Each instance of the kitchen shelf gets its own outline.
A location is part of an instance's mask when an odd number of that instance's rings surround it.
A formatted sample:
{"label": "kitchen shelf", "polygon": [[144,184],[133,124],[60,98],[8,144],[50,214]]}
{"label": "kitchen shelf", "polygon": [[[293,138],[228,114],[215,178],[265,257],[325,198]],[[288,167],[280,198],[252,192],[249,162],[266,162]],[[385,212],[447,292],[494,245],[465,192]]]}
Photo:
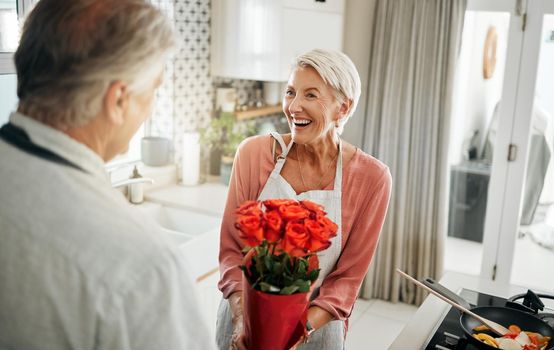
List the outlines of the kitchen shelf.
{"label": "kitchen shelf", "polygon": [[237,120],[243,120],[248,119],[265,116],[275,114],[282,113],[282,107],[279,103],[279,105],[259,107],[260,108],[251,108],[244,111],[236,111],[235,114]]}

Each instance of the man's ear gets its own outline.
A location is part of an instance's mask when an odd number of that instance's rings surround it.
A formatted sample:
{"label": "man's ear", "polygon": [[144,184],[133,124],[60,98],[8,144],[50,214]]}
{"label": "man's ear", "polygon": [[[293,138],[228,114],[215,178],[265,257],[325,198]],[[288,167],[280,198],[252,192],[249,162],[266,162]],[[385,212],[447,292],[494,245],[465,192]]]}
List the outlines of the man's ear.
{"label": "man's ear", "polygon": [[104,113],[108,121],[116,125],[120,125],[124,123],[125,110],[127,109],[128,99],[128,92],[126,84],[120,81],[115,81],[110,83],[108,87],[104,96],[103,105]]}

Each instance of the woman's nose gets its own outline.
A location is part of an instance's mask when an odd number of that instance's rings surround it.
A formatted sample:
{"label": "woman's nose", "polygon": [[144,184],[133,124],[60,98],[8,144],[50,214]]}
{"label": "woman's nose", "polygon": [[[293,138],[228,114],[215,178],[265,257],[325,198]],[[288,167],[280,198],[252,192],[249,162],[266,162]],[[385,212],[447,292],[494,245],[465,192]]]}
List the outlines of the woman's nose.
{"label": "woman's nose", "polygon": [[290,100],[288,107],[289,112],[292,114],[297,113],[302,111],[302,105],[301,100],[298,95],[296,96]]}

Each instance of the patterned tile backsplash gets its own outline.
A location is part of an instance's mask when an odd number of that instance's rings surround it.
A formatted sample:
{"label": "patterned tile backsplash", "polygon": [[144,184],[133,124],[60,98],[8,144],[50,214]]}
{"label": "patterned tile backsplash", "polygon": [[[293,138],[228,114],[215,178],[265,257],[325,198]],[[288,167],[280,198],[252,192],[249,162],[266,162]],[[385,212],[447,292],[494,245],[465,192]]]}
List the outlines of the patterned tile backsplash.
{"label": "patterned tile backsplash", "polygon": [[[149,0],[155,5],[173,21],[176,33],[179,38],[179,48],[172,58],[167,64],[164,76],[164,82],[158,91],[155,109],[152,117],[146,126],[146,134],[173,138],[176,150],[175,162],[181,165],[183,154],[182,145],[184,132],[194,131],[207,125],[212,115],[215,104],[215,88],[223,85],[236,87],[239,105],[255,99],[255,90],[261,86],[261,82],[233,79],[224,79],[210,76],[210,32],[211,10],[210,0]],[[283,128],[284,120],[278,116],[261,118],[256,122],[260,125],[269,120],[278,125],[278,130],[286,131],[286,124]]]}

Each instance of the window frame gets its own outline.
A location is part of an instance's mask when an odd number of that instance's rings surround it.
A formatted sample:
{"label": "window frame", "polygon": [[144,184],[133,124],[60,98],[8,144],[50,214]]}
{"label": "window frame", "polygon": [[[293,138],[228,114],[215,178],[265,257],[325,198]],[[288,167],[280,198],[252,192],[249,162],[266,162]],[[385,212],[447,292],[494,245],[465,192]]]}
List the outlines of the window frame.
{"label": "window frame", "polygon": [[[13,60],[14,52],[0,52],[0,74],[16,74],[15,66]],[[20,26],[22,25],[22,21],[30,11],[35,3],[40,0],[14,0],[16,3],[17,12],[18,16],[18,21]]]}

